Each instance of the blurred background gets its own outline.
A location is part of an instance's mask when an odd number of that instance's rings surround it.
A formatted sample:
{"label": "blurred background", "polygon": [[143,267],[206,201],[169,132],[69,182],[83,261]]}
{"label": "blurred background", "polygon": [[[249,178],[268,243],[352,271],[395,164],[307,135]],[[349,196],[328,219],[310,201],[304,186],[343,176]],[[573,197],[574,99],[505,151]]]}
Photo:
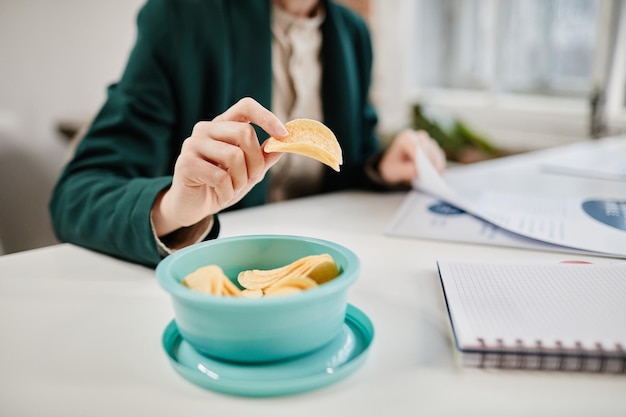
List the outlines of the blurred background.
{"label": "blurred background", "polygon": [[[626,0],[341,0],[365,16],[373,34],[375,65],[372,99],[380,112],[379,132],[383,141],[407,125],[426,129],[441,142],[452,162],[467,163],[498,156],[626,133]],[[90,119],[104,101],[106,86],[118,79],[135,38],[135,16],[145,0],[0,0],[0,255],[55,244],[47,209],[51,189],[70,151],[70,138]]]}

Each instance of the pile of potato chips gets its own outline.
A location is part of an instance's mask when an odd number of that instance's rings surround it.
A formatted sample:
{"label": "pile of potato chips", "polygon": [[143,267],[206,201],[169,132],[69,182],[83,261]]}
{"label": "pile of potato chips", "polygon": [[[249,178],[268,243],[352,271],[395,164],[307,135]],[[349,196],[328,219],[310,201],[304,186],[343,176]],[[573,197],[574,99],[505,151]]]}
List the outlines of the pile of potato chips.
{"label": "pile of potato chips", "polygon": [[239,273],[237,280],[243,289],[241,289],[227,277],[221,268],[216,265],[209,265],[198,269],[184,278],[182,284],[193,290],[213,295],[232,296],[248,298],[259,298],[265,296],[288,295],[316,287],[338,276],[339,270],[333,258],[328,253],[303,257],[285,266],[269,270],[246,270]]}

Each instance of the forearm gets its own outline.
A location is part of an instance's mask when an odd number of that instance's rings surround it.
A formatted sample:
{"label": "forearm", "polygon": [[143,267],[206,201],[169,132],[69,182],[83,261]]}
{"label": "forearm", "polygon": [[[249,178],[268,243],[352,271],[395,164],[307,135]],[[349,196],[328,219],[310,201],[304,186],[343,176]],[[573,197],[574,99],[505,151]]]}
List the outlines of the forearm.
{"label": "forearm", "polygon": [[161,259],[150,222],[150,211],[157,196],[161,190],[169,186],[171,177],[125,179],[106,174],[82,172],[64,177],[55,188],[50,205],[51,216],[54,229],[60,240],[83,246],[135,262],[151,266],[156,265]]}

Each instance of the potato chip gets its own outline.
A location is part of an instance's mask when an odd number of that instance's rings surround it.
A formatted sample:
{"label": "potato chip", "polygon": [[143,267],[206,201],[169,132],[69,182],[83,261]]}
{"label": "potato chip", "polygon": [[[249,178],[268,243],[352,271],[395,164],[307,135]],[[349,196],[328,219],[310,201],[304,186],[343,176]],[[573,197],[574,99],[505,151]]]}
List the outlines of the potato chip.
{"label": "potato chip", "polygon": [[248,270],[240,272],[237,279],[241,286],[248,289],[262,289],[268,287],[278,280],[296,270],[301,260],[298,260],[291,264],[279,268],[268,270]]}
{"label": "potato chip", "polygon": [[261,298],[265,295],[261,289],[254,289],[256,290],[248,289],[244,289],[239,295],[244,298],[251,298],[249,299],[256,298]]}
{"label": "potato chip", "polygon": [[239,287],[232,282],[226,275],[223,275],[225,279],[222,280],[223,285],[222,294],[224,295],[228,295],[237,296],[241,295],[242,291]]}
{"label": "potato chip", "polygon": [[338,275],[338,270],[332,257],[326,253],[319,255],[312,255],[301,258],[285,266],[279,268],[268,270],[250,270],[242,271],[238,277],[238,282],[242,287],[252,289],[262,289],[270,286],[278,280],[287,276],[310,276],[319,283],[327,281]]}
{"label": "potato chip", "polygon": [[238,280],[243,290],[227,277],[221,268],[216,265],[210,265],[200,268],[183,278],[182,284],[193,290],[214,295],[222,295],[246,298],[260,298],[264,296],[287,295],[313,288],[338,276],[339,270],[333,258],[328,253],[303,257],[285,266],[268,270],[246,270],[239,273]]}
{"label": "potato chip", "polygon": [[295,119],[286,123],[285,126],[290,134],[286,137],[281,139],[270,137],[264,144],[264,152],[289,152],[304,155],[315,159],[329,166],[338,172],[343,161],[342,150],[333,132],[321,122],[310,119]]}
{"label": "potato chip", "polygon": [[337,265],[333,259],[330,255],[320,255],[317,259],[316,263],[307,274],[307,276],[314,280],[318,284],[322,284],[338,276],[339,272]]}
{"label": "potato chip", "polygon": [[306,276],[297,276],[288,276],[281,279],[263,290],[265,295],[284,295],[302,291],[313,288],[318,286],[318,283],[314,280]]}
{"label": "potato chip", "polygon": [[237,296],[241,291],[224,273],[222,269],[216,265],[209,265],[198,269],[184,278],[182,284],[191,289],[201,292],[214,295],[232,295]]}

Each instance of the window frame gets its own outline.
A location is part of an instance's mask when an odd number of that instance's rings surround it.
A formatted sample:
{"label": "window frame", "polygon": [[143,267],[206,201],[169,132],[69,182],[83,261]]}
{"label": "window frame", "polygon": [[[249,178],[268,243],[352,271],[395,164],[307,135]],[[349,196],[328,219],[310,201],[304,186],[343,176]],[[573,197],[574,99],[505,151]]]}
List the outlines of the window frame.
{"label": "window frame", "polygon": [[[378,65],[378,85],[385,85],[387,92],[378,91],[377,98],[385,105],[398,111],[400,105],[410,108],[412,103],[420,102],[424,105],[433,107],[481,127],[483,133],[497,145],[512,150],[528,150],[560,145],[585,140],[591,137],[592,107],[589,99],[541,95],[499,92],[492,89],[476,90],[465,90],[450,88],[427,88],[416,86],[410,78],[416,62],[415,56],[404,55],[398,50],[410,51],[414,41],[411,37],[411,17],[417,14],[417,2],[409,0],[395,0],[395,12],[388,11],[390,4],[383,0],[374,3],[375,12],[374,33],[378,38],[378,61],[403,62],[404,68],[398,72],[398,65],[388,64]],[[606,128],[605,134],[618,134],[626,130],[626,0],[600,0],[594,58],[594,80],[606,94],[601,116]],[[392,48],[389,41],[394,32],[400,34],[403,30],[405,35]],[[489,7],[497,7],[497,0],[487,0]],[[387,125],[393,125],[393,117],[388,119]],[[387,73],[397,74],[395,81]],[[615,11],[619,13],[618,18],[614,19]]]}
{"label": "window frame", "polygon": [[606,82],[606,97],[605,118],[609,131],[615,131],[622,133],[626,132],[626,0],[615,0],[620,2],[619,4],[615,3],[613,11],[618,9],[619,14],[617,18],[614,48],[613,49],[614,53],[611,54],[608,75]]}

